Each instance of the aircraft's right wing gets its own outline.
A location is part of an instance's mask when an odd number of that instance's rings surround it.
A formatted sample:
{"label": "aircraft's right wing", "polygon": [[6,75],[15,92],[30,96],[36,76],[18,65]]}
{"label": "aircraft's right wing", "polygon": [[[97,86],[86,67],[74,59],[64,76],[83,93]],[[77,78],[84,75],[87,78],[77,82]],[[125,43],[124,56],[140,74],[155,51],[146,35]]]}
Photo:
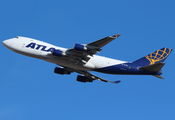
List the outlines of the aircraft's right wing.
{"label": "aircraft's right wing", "polygon": [[77,81],[86,83],[87,82],[93,82],[95,80],[104,81],[102,82],[107,82],[116,83],[117,84],[121,82],[121,80],[115,81],[110,81],[97,76],[90,73],[86,71],[75,69],[67,67],[62,67],[64,66],[60,67],[55,67],[54,73],[60,74],[64,75],[62,74],[71,74],[72,72],[76,72],[80,74],[82,74],[77,76]]}
{"label": "aircraft's right wing", "polygon": [[91,80],[89,81],[97,80],[105,82],[109,82],[117,84],[121,82],[121,80],[116,81],[112,81],[106,80],[102,78],[92,74],[86,71],[76,70],[76,72],[81,74],[85,76]]}

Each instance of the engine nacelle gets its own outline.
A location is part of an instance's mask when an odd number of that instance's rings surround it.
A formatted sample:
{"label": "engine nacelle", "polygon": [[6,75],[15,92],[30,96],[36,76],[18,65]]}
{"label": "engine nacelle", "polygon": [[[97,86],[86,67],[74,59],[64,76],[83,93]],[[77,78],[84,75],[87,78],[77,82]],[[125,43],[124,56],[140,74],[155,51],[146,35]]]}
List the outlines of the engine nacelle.
{"label": "engine nacelle", "polygon": [[54,72],[55,73],[63,75],[64,74],[69,74],[71,73],[63,68],[57,67],[55,67]]}
{"label": "engine nacelle", "polygon": [[89,49],[84,45],[80,44],[75,44],[74,49],[80,51],[85,51]]}
{"label": "engine nacelle", "polygon": [[58,50],[56,50],[56,49],[52,51],[52,55],[59,56],[59,57],[62,56],[66,56],[66,53],[64,51]]}
{"label": "engine nacelle", "polygon": [[78,75],[77,77],[77,81],[86,83],[87,82],[93,82],[93,80],[81,75]]}

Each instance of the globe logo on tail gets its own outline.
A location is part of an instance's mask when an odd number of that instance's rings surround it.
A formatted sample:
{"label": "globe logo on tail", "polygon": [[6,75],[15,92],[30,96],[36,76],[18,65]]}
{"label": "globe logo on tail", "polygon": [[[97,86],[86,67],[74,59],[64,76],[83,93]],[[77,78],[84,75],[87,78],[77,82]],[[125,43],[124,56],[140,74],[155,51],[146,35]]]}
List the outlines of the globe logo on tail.
{"label": "globe logo on tail", "polygon": [[163,48],[158,50],[157,51],[150,54],[146,56],[145,57],[150,61],[150,65],[155,64],[157,62],[163,62],[171,52],[171,49],[167,48]]}

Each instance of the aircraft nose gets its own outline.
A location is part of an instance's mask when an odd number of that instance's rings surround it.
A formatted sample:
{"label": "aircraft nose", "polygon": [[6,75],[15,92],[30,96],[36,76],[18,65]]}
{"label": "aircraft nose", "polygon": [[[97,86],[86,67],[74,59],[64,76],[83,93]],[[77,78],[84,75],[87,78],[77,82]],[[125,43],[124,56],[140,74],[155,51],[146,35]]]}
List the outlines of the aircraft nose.
{"label": "aircraft nose", "polygon": [[12,43],[13,45],[13,41],[10,39],[6,40],[5,39],[2,43],[4,46],[8,48],[11,47]]}

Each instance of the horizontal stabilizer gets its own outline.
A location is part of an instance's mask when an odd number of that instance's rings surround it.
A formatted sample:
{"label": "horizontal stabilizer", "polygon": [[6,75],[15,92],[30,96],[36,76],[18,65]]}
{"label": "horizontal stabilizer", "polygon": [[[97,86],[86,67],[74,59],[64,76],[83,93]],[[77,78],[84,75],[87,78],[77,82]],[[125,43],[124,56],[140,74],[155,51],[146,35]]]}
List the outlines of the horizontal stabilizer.
{"label": "horizontal stabilizer", "polygon": [[[160,63],[162,62],[158,63],[157,63],[150,65],[138,68],[140,69],[148,71],[157,73],[158,72],[162,69],[161,68],[166,64],[164,63]],[[157,76],[156,75],[156,77],[157,77]]]}
{"label": "horizontal stabilizer", "polygon": [[152,75],[154,76],[161,79],[165,79],[161,76],[159,75]]}

